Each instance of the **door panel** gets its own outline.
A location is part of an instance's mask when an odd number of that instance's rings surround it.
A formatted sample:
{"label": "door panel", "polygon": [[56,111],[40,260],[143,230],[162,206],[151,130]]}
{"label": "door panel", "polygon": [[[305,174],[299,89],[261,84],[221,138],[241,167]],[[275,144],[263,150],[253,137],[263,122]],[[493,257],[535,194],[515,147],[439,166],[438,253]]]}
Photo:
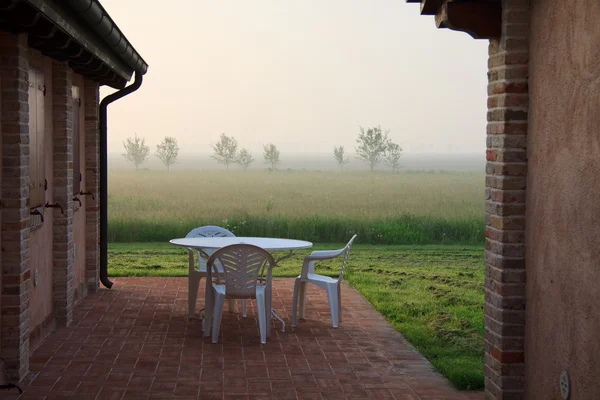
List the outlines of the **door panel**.
{"label": "door panel", "polygon": [[46,128],[45,119],[45,83],[43,71],[30,67],[28,84],[29,88],[29,147],[30,151],[29,166],[29,185],[30,189],[29,200],[29,208],[37,207],[45,204],[45,185],[46,187],[45,172],[44,141]]}
{"label": "door panel", "polygon": [[38,173],[37,169],[38,165],[37,160],[38,152],[37,139],[37,74],[35,69],[31,68],[29,70],[28,84],[29,88],[28,90],[29,98],[28,104],[29,106],[29,147],[30,151],[29,162],[29,187],[30,191],[29,196],[29,206],[34,207],[38,205],[37,202]]}
{"label": "door panel", "polygon": [[37,115],[37,155],[37,184],[38,182],[37,204],[41,205],[45,204],[46,179],[45,170],[45,136],[46,131],[45,116],[45,83],[43,71],[37,70],[37,95],[36,99],[37,105],[36,109]]}
{"label": "door panel", "polygon": [[80,148],[80,135],[81,131],[80,126],[80,103],[81,105],[79,86],[73,86],[72,89],[73,105],[72,109],[73,131],[73,138],[72,142],[73,154],[73,193],[75,196],[79,194],[82,177],[81,169]]}

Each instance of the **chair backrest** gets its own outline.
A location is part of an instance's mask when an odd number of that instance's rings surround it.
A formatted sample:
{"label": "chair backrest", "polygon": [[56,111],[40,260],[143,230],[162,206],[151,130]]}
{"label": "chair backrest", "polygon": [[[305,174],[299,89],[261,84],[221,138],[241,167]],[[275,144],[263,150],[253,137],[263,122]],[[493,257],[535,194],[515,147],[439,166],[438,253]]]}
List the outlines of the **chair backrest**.
{"label": "chair backrest", "polygon": [[[194,229],[189,232],[186,236],[186,238],[205,237],[236,237],[233,233],[226,229],[218,226],[206,225]],[[212,249],[205,249],[201,252],[205,253],[204,258],[209,256],[216,250]],[[203,263],[202,255],[198,251],[198,264]],[[191,248],[188,250],[193,251]]]}
{"label": "chair backrest", "polygon": [[344,275],[349,257],[349,254],[353,243],[357,236],[358,235],[354,235],[347,244],[344,248],[342,265],[339,277],[340,280],[343,279],[343,275]]}
{"label": "chair backrest", "polygon": [[189,232],[186,236],[186,238],[203,237],[236,237],[233,233],[226,229],[218,226],[206,225],[207,226],[202,226],[194,229]]}
{"label": "chair backrest", "polygon": [[[235,244],[216,250],[209,258],[207,262],[208,266],[213,272],[212,276],[216,278],[217,283],[224,283],[226,286],[226,291],[227,297],[234,298],[252,298],[255,296],[257,283],[262,271],[266,270],[266,284],[270,285],[272,269],[276,265],[272,255],[262,248],[253,245],[243,244]],[[217,263],[219,263],[223,270],[220,275],[218,270]],[[266,263],[268,268],[262,268]]]}

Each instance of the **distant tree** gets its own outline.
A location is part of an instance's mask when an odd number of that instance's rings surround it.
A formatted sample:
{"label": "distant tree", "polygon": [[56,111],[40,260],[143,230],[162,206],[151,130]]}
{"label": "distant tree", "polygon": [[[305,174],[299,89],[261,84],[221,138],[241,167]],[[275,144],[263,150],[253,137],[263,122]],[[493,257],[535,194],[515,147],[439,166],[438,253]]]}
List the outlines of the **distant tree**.
{"label": "distant tree", "polygon": [[179,149],[176,138],[167,136],[161,143],[157,145],[156,155],[163,163],[167,168],[168,172],[170,170],[170,166],[176,163],[178,155]]}
{"label": "distant tree", "polygon": [[127,160],[135,165],[137,171],[140,165],[147,161],[150,152],[150,148],[145,143],[145,139],[138,137],[136,133],[133,138],[129,137],[123,143],[126,152],[122,154]]}
{"label": "distant tree", "polygon": [[393,143],[389,141],[385,153],[384,160],[385,164],[392,168],[392,172],[396,172],[397,169],[401,166],[399,161],[401,156],[402,148],[397,144]]}
{"label": "distant tree", "polygon": [[264,157],[265,163],[269,165],[269,170],[273,170],[279,162],[279,159],[280,153],[276,146],[272,143],[268,143],[263,146],[264,151],[263,155]]}
{"label": "distant tree", "polygon": [[362,127],[360,127],[361,132],[357,140],[358,145],[355,149],[357,154],[356,158],[368,164],[371,172],[374,171],[375,167],[383,160],[388,144],[388,131],[383,132],[380,126],[377,126],[366,130]]}
{"label": "distant tree", "polygon": [[254,159],[250,151],[244,148],[240,150],[237,157],[237,161],[236,161],[238,165],[243,168],[244,172],[251,165],[254,160]]}
{"label": "distant tree", "polygon": [[228,136],[222,133],[218,142],[212,146],[214,151],[214,155],[212,157],[219,163],[225,165],[227,170],[230,164],[236,162],[237,156],[237,150],[238,144],[236,139]]}
{"label": "distant tree", "polygon": [[345,154],[345,150],[343,146],[335,146],[333,151],[335,160],[339,165],[341,170],[343,170],[344,165],[349,163],[349,159]]}

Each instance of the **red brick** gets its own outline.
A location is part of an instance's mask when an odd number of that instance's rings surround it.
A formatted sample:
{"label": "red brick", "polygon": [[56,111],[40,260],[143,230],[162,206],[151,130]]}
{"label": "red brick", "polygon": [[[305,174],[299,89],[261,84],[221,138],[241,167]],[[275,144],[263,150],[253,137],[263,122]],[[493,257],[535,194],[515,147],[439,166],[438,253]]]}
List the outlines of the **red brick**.
{"label": "red brick", "polygon": [[486,191],[486,199],[490,200],[493,202],[497,202],[505,204],[508,203],[525,203],[525,190],[501,190],[497,189],[487,188]]}
{"label": "red brick", "polygon": [[496,241],[506,243],[517,243],[522,244],[524,241],[524,231],[516,231],[502,230],[496,229],[488,225],[485,229],[485,234],[486,238],[489,238]]}
{"label": "red brick", "polygon": [[485,244],[485,249],[496,254],[508,257],[525,257],[525,250],[524,243],[508,243],[496,241],[486,237]]}
{"label": "red brick", "polygon": [[511,121],[504,117],[504,111],[496,108],[493,112],[494,114],[492,120],[488,114],[488,118],[489,122],[487,128],[487,133],[490,134],[517,135],[525,135],[527,132],[527,122],[522,122],[526,120],[526,115],[523,120],[519,122]]}
{"label": "red brick", "polygon": [[526,318],[526,312],[523,310],[508,310],[495,307],[490,304],[486,304],[484,309],[485,315],[490,317],[497,321],[509,324],[519,324],[524,325]]}
{"label": "red brick", "polygon": [[509,163],[493,162],[488,162],[486,166],[486,173],[490,175],[506,176],[521,177],[525,177],[527,174],[527,162],[513,162]]}
{"label": "red brick", "polygon": [[[508,190],[525,190],[526,188],[527,181],[526,177],[499,176],[497,175],[487,175],[486,178],[486,187],[491,188],[501,189]],[[497,150],[495,154],[498,154]]]}
{"label": "red brick", "polygon": [[99,88],[97,83],[85,78],[83,91],[85,100],[84,110],[85,114],[85,186],[84,191],[92,193],[93,197],[88,195],[85,202],[86,220],[86,268],[85,277],[87,286],[90,291],[96,291],[99,286],[99,226],[100,222],[99,213],[99,151],[100,151],[98,123]]}
{"label": "red brick", "polygon": [[2,244],[2,267],[5,278],[2,282],[2,291],[3,297],[1,323],[3,329],[0,352],[7,365],[6,376],[12,381],[20,381],[29,371],[29,316],[28,312],[30,283],[28,262],[29,230],[29,208],[28,204],[29,188],[23,183],[29,180],[29,144],[28,67],[27,35],[15,35],[0,31],[0,75],[1,121],[3,165],[2,172]]}
{"label": "red brick", "polygon": [[507,81],[499,81],[491,82],[488,86],[488,95],[498,94],[505,93],[515,93],[520,94],[528,92],[528,85],[526,79],[521,82]]}
{"label": "red brick", "polygon": [[491,348],[490,354],[499,361],[503,363],[524,363],[524,352],[513,352],[501,351],[494,347]]}
{"label": "red brick", "polygon": [[518,149],[523,150],[527,148],[527,137],[525,134],[519,135],[514,134],[508,135],[504,135],[497,134],[493,135],[487,135],[486,141],[488,148],[505,149]]}

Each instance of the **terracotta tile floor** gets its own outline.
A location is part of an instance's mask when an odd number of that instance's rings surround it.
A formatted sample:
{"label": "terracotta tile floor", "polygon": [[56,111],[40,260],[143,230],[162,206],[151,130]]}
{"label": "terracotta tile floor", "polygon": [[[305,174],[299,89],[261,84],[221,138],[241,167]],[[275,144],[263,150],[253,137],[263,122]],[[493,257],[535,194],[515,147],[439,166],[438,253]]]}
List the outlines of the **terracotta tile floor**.
{"label": "terracotta tile floor", "polygon": [[[23,386],[24,392],[20,399],[55,399],[67,397],[82,399],[269,399],[351,399],[448,400],[483,399],[483,393],[461,393],[454,390],[446,380],[387,323],[360,294],[348,286],[343,287],[343,321],[338,329],[331,328],[325,292],[311,286],[308,291],[306,321],[300,321],[297,329],[288,328],[282,333],[278,322],[267,345],[260,345],[253,301],[246,319],[235,313],[224,312],[222,336],[218,345],[202,337],[200,320],[187,320],[187,280],[183,278],[117,278],[112,289],[90,294],[75,310],[71,327],[58,329],[33,355],[30,366],[32,372]],[[286,322],[290,322],[293,279],[275,279],[273,305]],[[18,398],[14,391],[0,393],[1,398]],[[197,303],[203,304],[202,292]]]}

